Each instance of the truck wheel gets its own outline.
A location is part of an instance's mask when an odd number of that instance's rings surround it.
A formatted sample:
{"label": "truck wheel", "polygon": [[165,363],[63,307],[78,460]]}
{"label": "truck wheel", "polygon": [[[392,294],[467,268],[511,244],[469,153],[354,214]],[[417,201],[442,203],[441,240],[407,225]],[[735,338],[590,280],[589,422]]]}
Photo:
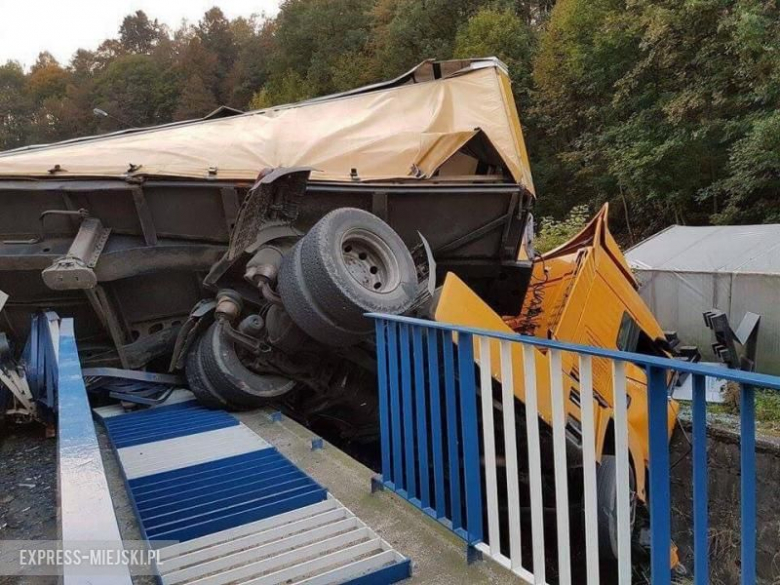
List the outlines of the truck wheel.
{"label": "truck wheel", "polygon": [[294,321],[311,336],[325,344],[335,346],[349,345],[358,341],[371,333],[373,324],[363,316],[367,312],[401,314],[410,308],[416,298],[418,286],[416,268],[410,253],[397,233],[381,219],[363,210],[352,208],[341,208],[328,213],[298,242],[292,252],[286,255],[280,271],[280,291],[283,303]]}
{"label": "truck wheel", "polygon": [[[244,367],[236,353],[234,345],[221,328],[225,325],[216,321],[203,335],[197,346],[188,357],[187,376],[194,394],[200,399],[204,397],[203,404],[211,408],[218,407],[236,410],[256,408],[285,394],[294,388],[296,382],[275,374],[258,374]],[[221,404],[215,405],[214,398]]]}
{"label": "truck wheel", "polygon": [[[616,456],[604,455],[597,469],[597,510],[600,557],[607,559],[618,559],[617,507]],[[630,509],[630,531],[633,532],[636,506],[636,479],[634,469],[630,465],[629,470]]]}
{"label": "truck wheel", "polygon": [[199,350],[200,343],[198,338],[191,346],[186,358],[185,371],[189,387],[192,392],[200,403],[208,408],[217,409],[231,408],[225,399],[220,396],[213,388],[203,372],[202,367]]}

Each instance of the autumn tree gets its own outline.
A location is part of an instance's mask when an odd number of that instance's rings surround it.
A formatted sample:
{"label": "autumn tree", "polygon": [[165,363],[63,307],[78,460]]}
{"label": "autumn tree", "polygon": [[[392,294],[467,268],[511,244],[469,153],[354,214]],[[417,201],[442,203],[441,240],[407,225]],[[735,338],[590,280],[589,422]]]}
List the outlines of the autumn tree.
{"label": "autumn tree", "polygon": [[143,10],[138,10],[134,14],[126,16],[123,20],[119,30],[119,42],[123,50],[130,53],[145,54],[149,54],[154,48],[166,35],[163,26],[159,24],[155,18],[152,22]]}
{"label": "autumn tree", "polygon": [[29,127],[32,108],[26,93],[26,76],[21,66],[17,62],[10,61],[0,67],[0,151],[24,145],[27,141],[29,133]]}

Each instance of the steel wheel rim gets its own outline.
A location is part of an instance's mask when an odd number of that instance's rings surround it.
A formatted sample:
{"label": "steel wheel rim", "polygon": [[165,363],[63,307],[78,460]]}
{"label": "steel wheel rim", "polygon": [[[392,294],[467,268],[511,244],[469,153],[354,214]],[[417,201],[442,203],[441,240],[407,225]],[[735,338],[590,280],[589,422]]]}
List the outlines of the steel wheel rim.
{"label": "steel wheel rim", "polygon": [[374,233],[360,228],[348,230],[342,237],[340,245],[341,257],[347,272],[360,286],[369,291],[380,294],[391,292],[400,284],[400,271],[396,258],[388,244]]}

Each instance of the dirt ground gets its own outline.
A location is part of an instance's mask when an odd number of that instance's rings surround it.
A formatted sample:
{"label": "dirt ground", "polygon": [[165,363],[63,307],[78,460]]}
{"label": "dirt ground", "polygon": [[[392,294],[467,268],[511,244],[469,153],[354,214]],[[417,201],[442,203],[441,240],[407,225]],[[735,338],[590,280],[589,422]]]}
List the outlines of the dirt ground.
{"label": "dirt ground", "polygon": [[[25,425],[8,425],[0,429],[0,540],[52,540],[57,538],[57,485],[56,438],[45,438],[45,427],[35,424]],[[0,585],[42,585],[56,582],[56,578],[50,577],[27,578],[0,576]]]}
{"label": "dirt ground", "polygon": [[[56,438],[46,438],[44,427],[35,424],[27,425],[10,425],[0,430],[0,540],[53,540],[58,538],[57,503],[57,471]],[[141,538],[131,505],[128,499],[117,461],[99,424],[96,429],[120,531],[124,539],[137,540]],[[0,576],[0,585],[54,585],[59,582],[56,577],[23,577]],[[135,585],[151,585],[155,582],[153,578],[136,576],[132,579]]]}

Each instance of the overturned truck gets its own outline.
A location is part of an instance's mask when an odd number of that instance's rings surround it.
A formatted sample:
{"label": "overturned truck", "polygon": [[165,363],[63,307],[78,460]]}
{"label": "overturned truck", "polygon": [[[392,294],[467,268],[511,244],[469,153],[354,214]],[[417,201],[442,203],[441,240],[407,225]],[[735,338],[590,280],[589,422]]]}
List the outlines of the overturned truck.
{"label": "overturned truck", "polygon": [[[243,409],[274,401],[310,426],[352,443],[375,441],[378,434],[373,328],[365,312],[414,315],[604,345],[668,355],[675,351],[635,292],[635,283],[606,227],[604,215],[571,244],[540,260],[533,252],[531,210],[535,197],[527,155],[507,73],[496,59],[426,62],[395,80],[332,96],[245,114],[222,108],[204,119],[20,149],[0,154],[0,289],[9,295],[0,322],[18,356],[34,310],[50,310],[74,318],[82,365],[183,372],[198,400],[213,408]],[[601,334],[580,339],[580,315],[594,316],[591,296],[571,292],[590,290],[596,281],[584,281],[586,274],[606,274],[614,294],[598,317]],[[631,431],[636,498],[645,501],[646,417],[638,411],[639,426]],[[576,448],[579,407],[573,401],[571,442]],[[611,397],[607,397],[599,430],[607,433]],[[632,394],[644,392],[644,377],[637,372]],[[584,271],[586,259],[612,258]],[[599,459],[610,455],[601,443]],[[605,531],[615,519],[606,514]]]}
{"label": "overturned truck", "polygon": [[241,114],[222,109],[205,119],[15,150],[0,156],[0,288],[10,296],[2,315],[2,326],[18,343],[26,338],[30,312],[41,307],[75,318],[83,365],[185,370],[192,389],[206,405],[233,408],[253,407],[267,399],[284,400],[304,419],[330,421],[345,437],[375,432],[376,423],[370,324],[362,315],[367,311],[406,313],[423,307],[435,283],[452,270],[502,314],[517,314],[530,273],[531,259],[518,260],[533,198],[532,179],[507,74],[498,60],[425,62],[393,81],[307,102]]}

